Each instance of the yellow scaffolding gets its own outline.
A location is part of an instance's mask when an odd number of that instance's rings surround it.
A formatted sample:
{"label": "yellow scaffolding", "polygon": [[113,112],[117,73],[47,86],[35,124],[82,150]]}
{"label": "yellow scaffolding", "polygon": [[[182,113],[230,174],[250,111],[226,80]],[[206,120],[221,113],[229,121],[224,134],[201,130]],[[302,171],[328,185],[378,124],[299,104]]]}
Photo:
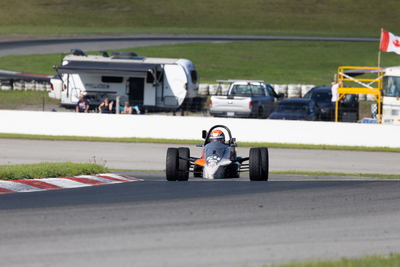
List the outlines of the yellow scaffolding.
{"label": "yellow scaffolding", "polygon": [[[346,94],[368,94],[372,95],[378,104],[378,115],[377,119],[379,125],[381,122],[381,112],[382,90],[382,84],[383,70],[379,67],[363,67],[347,66],[343,66],[338,68],[337,79],[339,86],[336,93],[339,93],[339,97],[336,102],[335,115],[335,122],[338,122],[338,104],[340,100],[344,98]],[[349,70],[360,70],[360,73],[373,73],[377,74],[377,78],[354,78],[344,72]],[[363,87],[352,86],[350,87],[344,86],[344,81],[346,81],[355,83]],[[377,85],[377,87],[373,87],[373,83]]]}

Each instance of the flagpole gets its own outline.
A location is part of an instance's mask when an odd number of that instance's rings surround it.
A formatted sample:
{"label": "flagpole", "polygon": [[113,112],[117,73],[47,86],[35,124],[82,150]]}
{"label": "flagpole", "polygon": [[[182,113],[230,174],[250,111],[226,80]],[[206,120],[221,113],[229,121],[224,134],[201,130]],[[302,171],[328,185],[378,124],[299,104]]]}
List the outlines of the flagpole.
{"label": "flagpole", "polygon": [[381,49],[381,44],[382,38],[383,28],[381,28],[380,45],[379,43],[378,61],[378,68],[380,68],[380,63]]}

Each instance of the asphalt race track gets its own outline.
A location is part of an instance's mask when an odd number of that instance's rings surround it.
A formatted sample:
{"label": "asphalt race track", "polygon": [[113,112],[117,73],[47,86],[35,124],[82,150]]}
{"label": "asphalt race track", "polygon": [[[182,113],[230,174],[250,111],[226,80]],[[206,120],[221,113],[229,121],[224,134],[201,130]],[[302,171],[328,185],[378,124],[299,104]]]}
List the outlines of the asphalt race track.
{"label": "asphalt race track", "polygon": [[[55,190],[41,192],[0,194],[0,258],[2,266],[137,266],[209,267],[259,266],[267,264],[318,259],[334,259],[344,257],[360,257],[377,253],[387,254],[399,251],[400,243],[400,181],[361,180],[353,177],[318,177],[270,175],[269,182],[250,182],[244,173],[240,179],[212,180],[190,178],[188,182],[166,182],[164,172],[121,171],[117,173],[143,179],[139,182]],[[106,166],[112,168],[161,170],[165,168],[165,150],[169,145],[87,142],[43,141],[0,139],[0,165],[25,163],[69,161],[86,162],[94,157],[97,161],[106,160]],[[399,173],[398,154],[345,151],[330,151],[279,149],[270,149],[270,170],[341,171],[355,173]],[[33,42],[15,43],[7,47],[3,41],[0,47],[0,55],[13,54],[36,53],[43,51],[58,53],[74,48],[87,49],[78,43],[55,47],[48,43]],[[109,49],[116,49],[120,45],[111,46],[99,41],[95,46],[92,40],[91,50],[103,49],[102,44]],[[239,148],[239,154],[246,156],[248,148]],[[200,153],[195,147],[190,146],[193,156]],[[152,42],[158,46],[163,42]]]}
{"label": "asphalt race track", "polygon": [[[0,194],[0,218],[1,232],[0,259],[8,266],[192,266],[257,266],[294,260],[329,259],[344,257],[360,257],[368,254],[397,252],[400,245],[400,212],[399,181],[380,181],[346,177],[270,176],[269,182],[250,182],[244,173],[240,179],[212,180],[191,177],[188,182],[166,182],[164,172],[128,172],[122,171],[117,173],[143,179],[143,182],[128,183],[28,193]],[[0,153],[1,164],[31,163],[31,158],[45,161],[54,157],[55,161],[81,159],[87,150],[93,156],[107,156],[106,166],[116,164],[121,159],[122,168],[128,169],[138,161],[155,169],[164,169],[165,148],[172,145],[73,142],[0,139],[2,149]],[[283,161],[288,165],[287,169],[294,169],[304,164],[304,159],[294,160],[303,150],[270,149],[270,163]],[[376,153],[358,152],[353,162],[360,169],[372,163],[368,160],[373,154],[385,161],[398,155],[393,153]],[[306,150],[317,155],[306,165],[309,170],[316,168],[330,157],[332,151],[320,151]],[[378,164],[374,172],[382,172]]]}
{"label": "asphalt race track", "polygon": [[323,181],[303,181],[289,177],[272,176],[269,182],[249,182],[246,177],[236,180],[212,181],[200,179],[191,179],[187,182],[166,182],[163,173],[141,173],[129,172],[124,174],[145,178],[142,182],[30,193],[0,194],[0,223],[2,227],[0,253],[1,262],[6,266],[170,266],[178,267],[196,266],[259,266],[263,264],[281,263],[292,260],[327,259],[362,256],[366,254],[398,252],[400,241],[400,210],[398,189],[399,181],[361,181],[349,180]]}
{"label": "asphalt race track", "polygon": [[[167,148],[172,147],[185,146],[190,148],[191,156],[199,157],[202,149],[191,145],[166,144],[123,143],[101,142],[48,141],[44,140],[0,139],[0,165],[48,162],[63,162],[67,161],[80,162],[96,161],[98,163],[106,161],[105,166],[113,169],[156,170],[165,170],[165,159]],[[396,174],[400,173],[399,160],[400,156],[396,153],[372,152],[344,151],[314,150],[280,149],[269,149],[270,159],[270,171],[296,170],[301,171],[322,171],[352,173],[365,173]],[[249,148],[238,147],[238,156],[247,157]]]}
{"label": "asphalt race track", "polygon": [[352,42],[379,42],[380,38],[357,38],[335,37],[306,37],[284,36],[215,36],[177,35],[136,35],[132,36],[105,36],[97,37],[75,38],[44,39],[5,41],[0,41],[0,56],[15,55],[43,54],[60,53],[67,53],[72,49],[80,49],[84,51],[90,51],[114,49],[120,49],[147,46],[177,44],[199,42],[219,42],[242,41],[274,41],[278,40],[297,41],[329,41]]}

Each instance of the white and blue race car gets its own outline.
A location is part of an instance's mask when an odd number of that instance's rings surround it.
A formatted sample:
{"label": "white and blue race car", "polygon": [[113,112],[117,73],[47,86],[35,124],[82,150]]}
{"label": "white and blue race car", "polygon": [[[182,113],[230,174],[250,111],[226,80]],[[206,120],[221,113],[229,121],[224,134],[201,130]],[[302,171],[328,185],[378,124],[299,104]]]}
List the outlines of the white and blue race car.
{"label": "white and blue race car", "polygon": [[[197,144],[198,147],[202,147],[202,155],[200,158],[190,157],[190,149],[186,147],[172,148],[168,148],[166,158],[166,179],[169,181],[187,181],[189,178],[189,173],[192,172],[195,177],[201,177],[209,179],[240,178],[240,172],[249,172],[249,177],[251,181],[268,181],[269,165],[268,149],[265,147],[255,148],[251,148],[249,152],[249,157],[238,157],[236,154],[236,138],[233,138],[228,127],[221,125],[214,125],[209,131],[203,130],[202,135],[204,142],[203,144]],[[247,160],[249,164],[244,164]],[[224,139],[227,135],[227,140]]]}

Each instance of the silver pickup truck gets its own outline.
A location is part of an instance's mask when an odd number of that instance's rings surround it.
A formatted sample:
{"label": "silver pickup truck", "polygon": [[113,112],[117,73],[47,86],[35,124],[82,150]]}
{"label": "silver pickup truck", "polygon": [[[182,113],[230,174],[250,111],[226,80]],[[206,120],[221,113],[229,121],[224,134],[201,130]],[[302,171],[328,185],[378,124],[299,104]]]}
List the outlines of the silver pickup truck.
{"label": "silver pickup truck", "polygon": [[276,93],[271,85],[262,81],[235,81],[232,82],[226,95],[212,95],[210,101],[210,115],[216,117],[242,117],[267,118],[272,113],[276,105],[276,101],[283,98],[283,94],[276,94]]}

